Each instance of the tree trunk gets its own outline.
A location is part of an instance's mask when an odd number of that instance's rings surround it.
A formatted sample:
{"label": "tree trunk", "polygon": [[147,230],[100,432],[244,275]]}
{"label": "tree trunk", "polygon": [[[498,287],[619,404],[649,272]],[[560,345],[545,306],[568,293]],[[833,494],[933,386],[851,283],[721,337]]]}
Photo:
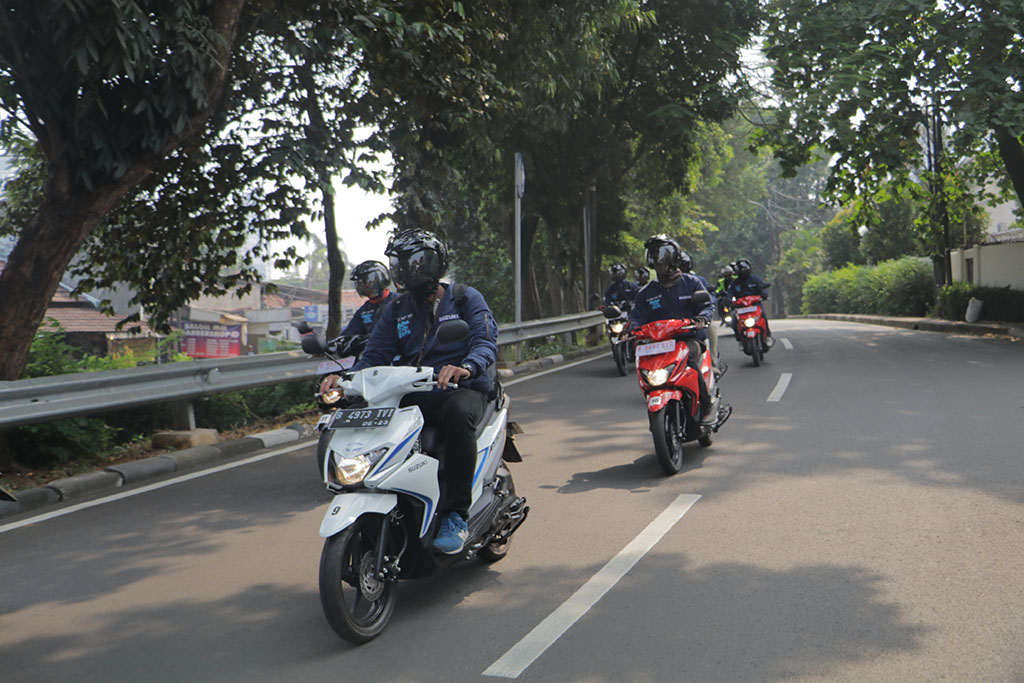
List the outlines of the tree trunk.
{"label": "tree trunk", "polygon": [[336,225],[334,196],[331,187],[322,187],[323,196],[326,245],[329,270],[328,277],[328,306],[329,313],[326,335],[328,339],[338,336],[342,328],[341,292],[345,275],[345,264],[338,243],[338,234]]}
{"label": "tree trunk", "polygon": [[996,132],[999,154],[1005,166],[1007,174],[1013,185],[1020,206],[1024,206],[1024,151],[1018,138],[1004,128],[997,128]]}
{"label": "tree trunk", "polygon": [[48,196],[22,232],[0,276],[0,380],[15,380],[20,378],[28,357],[31,344],[65,270],[91,230],[126,190],[115,188],[102,192],[81,192],[79,196]]}

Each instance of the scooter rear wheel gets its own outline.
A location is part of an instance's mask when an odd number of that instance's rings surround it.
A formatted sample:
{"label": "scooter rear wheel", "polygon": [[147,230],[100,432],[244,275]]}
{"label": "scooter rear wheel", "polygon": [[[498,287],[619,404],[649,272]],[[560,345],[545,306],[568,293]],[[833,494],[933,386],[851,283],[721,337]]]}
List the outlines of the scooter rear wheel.
{"label": "scooter rear wheel", "polygon": [[380,518],[364,516],[343,531],[327,539],[322,552],[319,573],[319,583],[321,603],[328,623],[340,637],[354,644],[364,644],[381,633],[392,615],[397,599],[397,583],[375,577],[374,570],[380,536]]}
{"label": "scooter rear wheel", "polygon": [[678,434],[679,430],[676,421],[676,413],[675,406],[671,403],[663,409],[653,413],[649,413],[650,425],[655,447],[655,452],[659,463],[666,475],[675,475],[682,467],[684,455],[682,441]]}

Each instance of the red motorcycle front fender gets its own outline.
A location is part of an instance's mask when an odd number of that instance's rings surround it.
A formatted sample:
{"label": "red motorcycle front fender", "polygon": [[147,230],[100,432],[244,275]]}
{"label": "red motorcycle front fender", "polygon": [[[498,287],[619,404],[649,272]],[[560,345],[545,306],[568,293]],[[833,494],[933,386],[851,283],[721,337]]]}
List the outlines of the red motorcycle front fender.
{"label": "red motorcycle front fender", "polygon": [[673,400],[682,400],[682,391],[671,389],[661,389],[651,391],[646,396],[646,400],[647,408],[650,413],[655,413],[663,409]]}

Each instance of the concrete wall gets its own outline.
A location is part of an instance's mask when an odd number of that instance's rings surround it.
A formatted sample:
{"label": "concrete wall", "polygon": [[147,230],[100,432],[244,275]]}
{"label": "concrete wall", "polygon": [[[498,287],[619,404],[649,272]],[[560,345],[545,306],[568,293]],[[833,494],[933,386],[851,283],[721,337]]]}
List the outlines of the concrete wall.
{"label": "concrete wall", "polygon": [[[1024,290],[1024,241],[1023,242],[981,245],[969,248],[951,251],[952,271],[954,281],[968,281],[968,270],[973,270],[970,280],[974,285],[1002,287],[1008,286],[1014,289]],[[972,260],[972,267],[967,263]]]}

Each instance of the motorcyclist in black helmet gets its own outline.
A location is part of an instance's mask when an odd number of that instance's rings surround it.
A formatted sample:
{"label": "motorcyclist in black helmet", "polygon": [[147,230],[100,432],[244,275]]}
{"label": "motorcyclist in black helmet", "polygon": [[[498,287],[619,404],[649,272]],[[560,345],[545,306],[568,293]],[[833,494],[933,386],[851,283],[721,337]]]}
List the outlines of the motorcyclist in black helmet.
{"label": "motorcyclist in black helmet", "polygon": [[354,267],[350,275],[350,279],[354,284],[357,293],[367,299],[353,315],[341,334],[355,336],[369,335],[382,309],[395,295],[388,288],[390,281],[388,269],[383,263],[373,260],[367,260]]}
{"label": "motorcyclist in black helmet", "polygon": [[720,319],[724,320],[725,316],[725,307],[729,302],[728,289],[733,280],[735,273],[732,264],[727,264],[720,269],[719,274],[716,291],[715,290],[718,311]]}
{"label": "motorcyclist in black helmet", "polygon": [[609,272],[612,282],[606,290],[603,302],[605,306],[613,305],[623,307],[623,304],[632,305],[639,289],[635,283],[626,279],[627,273],[625,265],[621,263],[616,263],[609,268]]}
{"label": "motorcyclist in black helmet", "polygon": [[[731,299],[755,295],[760,296],[764,300],[768,299],[767,289],[771,286],[752,273],[751,262],[745,258],[741,258],[734,263],[735,278],[729,286],[727,291]],[[768,318],[762,305],[762,313],[765,321],[767,337],[766,343],[769,349],[774,345],[774,338],[771,333]],[[742,340],[736,316],[734,316],[733,323],[734,333],[737,340]]]}
{"label": "motorcyclist in black helmet", "polygon": [[645,267],[638,267],[635,272],[637,285],[640,289],[647,285],[650,279],[649,274],[649,269]]}
{"label": "motorcyclist in black helmet", "polygon": [[[492,313],[481,293],[473,287],[440,282],[448,268],[448,249],[444,242],[431,232],[415,229],[401,232],[391,238],[385,253],[389,258],[391,276],[397,285],[407,290],[384,309],[373,330],[363,354],[352,370],[381,365],[431,366],[437,372],[439,389],[431,392],[410,393],[402,399],[401,406],[419,405],[426,423],[440,427],[444,435],[444,470],[447,487],[439,512],[442,524],[433,545],[435,553],[456,554],[461,551],[468,533],[467,524],[476,455],[476,426],[484,415],[488,394],[492,391],[497,357],[497,326]],[[456,317],[465,320],[471,329],[465,340],[443,344],[437,343],[434,331],[438,323]],[[447,383],[465,380],[464,386],[448,390]]]}
{"label": "motorcyclist in black helmet", "polygon": [[675,240],[662,234],[651,237],[645,244],[647,264],[655,270],[658,279],[649,283],[637,296],[636,303],[629,316],[631,328],[637,328],[655,320],[680,319],[689,318],[695,321],[699,329],[694,332],[687,332],[680,338],[689,346],[688,365],[697,370],[700,396],[699,401],[702,424],[713,424],[716,417],[712,410],[712,404],[707,386],[700,369],[700,358],[707,335],[704,330],[710,322],[715,309],[710,300],[702,305],[693,304],[692,297],[698,291],[707,289],[695,275],[682,271],[684,253]]}

